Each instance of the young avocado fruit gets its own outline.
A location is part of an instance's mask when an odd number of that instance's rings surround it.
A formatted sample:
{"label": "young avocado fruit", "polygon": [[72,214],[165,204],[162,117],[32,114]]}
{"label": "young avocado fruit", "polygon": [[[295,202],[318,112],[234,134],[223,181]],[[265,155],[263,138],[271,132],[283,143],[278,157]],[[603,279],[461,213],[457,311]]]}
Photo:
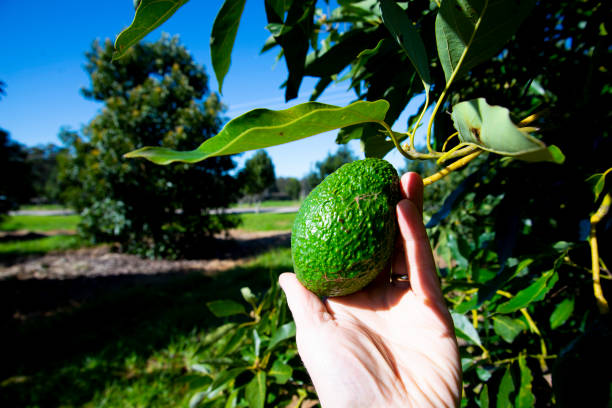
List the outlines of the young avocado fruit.
{"label": "young avocado fruit", "polygon": [[310,193],[303,203],[297,215],[292,228],[291,244],[294,269],[298,279],[306,288],[320,296],[342,296],[357,292],[369,283],[388,266],[393,251],[396,232],[396,205],[400,198],[398,173],[390,163],[381,159],[370,158],[346,164],[330,175]]}

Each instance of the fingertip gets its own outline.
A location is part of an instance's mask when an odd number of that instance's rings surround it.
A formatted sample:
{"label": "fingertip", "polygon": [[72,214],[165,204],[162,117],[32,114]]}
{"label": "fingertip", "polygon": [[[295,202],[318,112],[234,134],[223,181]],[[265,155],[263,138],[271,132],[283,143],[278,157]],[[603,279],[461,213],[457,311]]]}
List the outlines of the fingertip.
{"label": "fingertip", "polygon": [[301,284],[294,273],[286,272],[279,275],[279,284],[286,296],[288,305],[291,312],[297,325],[301,325],[329,320],[329,314],[324,304],[318,296],[310,291]]}
{"label": "fingertip", "polygon": [[423,193],[424,187],[423,182],[421,176],[417,173],[413,172],[409,172],[404,174],[401,178],[400,183],[403,196],[414,203],[421,214],[422,214],[423,210]]}

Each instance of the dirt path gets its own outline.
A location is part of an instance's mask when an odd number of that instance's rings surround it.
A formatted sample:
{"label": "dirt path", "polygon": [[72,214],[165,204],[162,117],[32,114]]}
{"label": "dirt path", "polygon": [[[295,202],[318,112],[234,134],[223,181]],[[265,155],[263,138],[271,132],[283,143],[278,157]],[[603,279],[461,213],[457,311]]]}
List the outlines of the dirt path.
{"label": "dirt path", "polygon": [[129,275],[154,275],[175,272],[199,271],[209,276],[216,274],[247,262],[256,254],[274,247],[288,246],[290,241],[290,233],[285,231],[249,232],[238,230],[231,230],[224,237],[220,237],[221,248],[216,259],[189,260],[158,260],[144,259],[134,255],[125,254],[114,252],[110,246],[104,246],[51,253],[38,257],[31,257],[18,260],[11,265],[0,268],[0,280],[9,278],[26,279],[68,279],[82,277],[95,277]]}

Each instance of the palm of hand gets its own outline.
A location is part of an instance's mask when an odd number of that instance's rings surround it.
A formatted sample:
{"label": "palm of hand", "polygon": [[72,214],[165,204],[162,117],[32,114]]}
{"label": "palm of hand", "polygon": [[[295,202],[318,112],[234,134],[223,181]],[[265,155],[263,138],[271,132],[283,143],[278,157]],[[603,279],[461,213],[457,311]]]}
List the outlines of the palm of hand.
{"label": "palm of hand", "polygon": [[457,347],[451,320],[443,303],[432,302],[417,295],[410,289],[406,290],[399,285],[395,287],[375,287],[348,297],[327,300],[327,305],[330,315],[318,331],[298,332],[298,346],[321,400],[329,407],[357,406],[368,407],[454,407],[460,395],[461,376]]}
{"label": "palm of hand", "polygon": [[408,275],[410,282],[390,281],[388,275],[383,273],[365,289],[352,295],[328,299],[324,302],[303,287],[293,274],[282,274],[280,280],[297,326],[296,339],[300,355],[310,375],[322,405],[328,407],[457,407],[461,394],[461,368],[453,324],[445,304],[435,272],[435,266],[426,232],[422,223],[422,184],[417,174],[409,173],[402,178],[402,191],[407,199],[398,204],[398,219],[401,235],[393,262],[393,275]]}

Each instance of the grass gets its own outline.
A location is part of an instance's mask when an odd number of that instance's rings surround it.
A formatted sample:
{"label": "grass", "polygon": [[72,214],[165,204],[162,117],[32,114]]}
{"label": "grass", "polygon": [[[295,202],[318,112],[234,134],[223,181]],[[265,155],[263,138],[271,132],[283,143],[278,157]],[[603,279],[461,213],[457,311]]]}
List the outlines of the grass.
{"label": "grass", "polygon": [[154,407],[187,406],[194,389],[203,378],[192,371],[191,366],[205,354],[202,349],[203,339],[225,321],[213,316],[203,305],[208,301],[227,298],[242,302],[240,288],[247,285],[256,293],[262,293],[279,273],[293,268],[289,248],[280,248],[262,254],[247,265],[236,268],[214,277],[207,277],[200,273],[185,273],[62,280],[0,280],[0,321],[4,346],[0,352],[0,406],[125,407]]}
{"label": "grass", "polygon": [[42,254],[53,251],[72,249],[83,246],[83,241],[74,235],[55,235],[53,236],[23,240],[19,240],[4,242],[0,242],[0,259],[4,258],[38,254]]}
{"label": "grass", "polygon": [[78,215],[60,216],[34,216],[18,215],[5,218],[0,224],[0,231],[10,232],[20,230],[30,232],[26,235],[22,235],[13,238],[9,237],[5,237],[0,240],[0,261],[8,261],[22,256],[31,255],[40,255],[49,252],[77,248],[84,245],[83,241],[75,235],[61,234],[46,236],[44,235],[50,231],[75,231],[80,218]]}
{"label": "grass", "polygon": [[27,230],[33,232],[45,232],[53,230],[64,230],[75,231],[80,219],[80,215],[55,216],[16,215],[8,217],[0,223],[0,231],[6,231]]}
{"label": "grass", "polygon": [[248,231],[286,231],[290,230],[297,213],[285,213],[281,214],[271,213],[261,213],[259,214],[241,214],[242,223],[238,228]]}
{"label": "grass", "polygon": [[[19,230],[31,232],[31,234],[10,240],[0,240],[0,261],[9,261],[22,256],[44,254],[48,252],[77,248],[84,245],[83,240],[74,235],[63,234],[44,236],[50,231],[75,231],[80,220],[80,215],[56,216],[33,216],[20,215],[8,217],[0,223],[0,231],[10,232]],[[239,228],[250,232],[263,231],[290,231],[296,213],[277,214],[271,213],[249,214],[241,214],[242,223]]]}
{"label": "grass", "polygon": [[68,210],[70,209],[65,206],[60,204],[41,204],[37,205],[23,205],[19,207],[19,210],[36,211],[57,210]]}
{"label": "grass", "polygon": [[[270,200],[261,202],[259,206],[260,208],[279,207],[287,207],[294,206],[298,207],[302,204],[300,200],[294,200],[290,201],[286,200]],[[238,204],[234,204],[229,207],[236,208],[256,208],[258,204],[243,203]]]}

